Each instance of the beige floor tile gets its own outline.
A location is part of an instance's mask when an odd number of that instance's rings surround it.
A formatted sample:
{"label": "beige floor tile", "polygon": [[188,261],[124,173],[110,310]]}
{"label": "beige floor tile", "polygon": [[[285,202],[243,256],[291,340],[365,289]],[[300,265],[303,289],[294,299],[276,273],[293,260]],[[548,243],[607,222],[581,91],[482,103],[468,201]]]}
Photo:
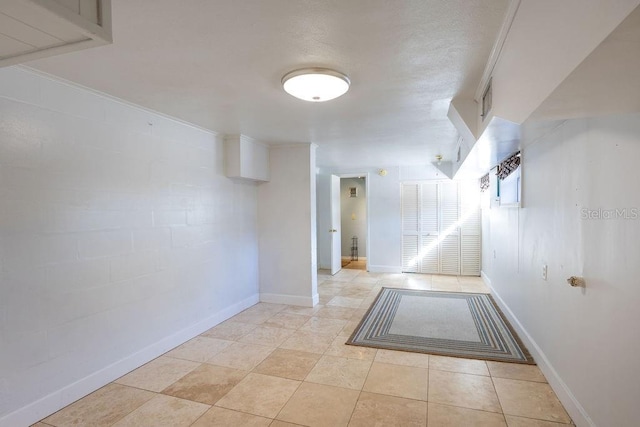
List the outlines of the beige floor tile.
{"label": "beige floor tile", "polygon": [[260,302],[243,311],[245,313],[254,313],[252,314],[263,313],[276,314],[284,310],[288,305],[269,303]]}
{"label": "beige floor tile", "polygon": [[323,305],[323,306],[327,304],[333,297],[333,295],[319,295],[319,304]]}
{"label": "beige floor tile", "polygon": [[321,296],[329,296],[333,298],[339,294],[340,294],[341,290],[340,288],[332,287],[328,287],[322,286],[318,288],[318,294]]}
{"label": "beige floor tile", "polygon": [[354,309],[352,317],[348,320],[358,321],[362,320],[362,319],[366,314],[368,310],[364,308],[360,308],[355,310]]}
{"label": "beige floor tile", "polygon": [[496,362],[487,362],[490,373],[492,377],[539,382],[547,382],[546,379],[540,370],[537,365],[528,365],[512,363]]}
{"label": "beige floor tile", "polygon": [[265,359],[268,355],[272,353],[275,348],[266,346],[238,342],[226,348],[205,363],[247,371],[251,370]]}
{"label": "beige floor tile", "polygon": [[425,368],[425,369],[429,368],[429,355],[425,354],[391,350],[379,349],[374,360],[378,362],[399,365]]}
{"label": "beige floor tile", "polygon": [[203,364],[164,390],[162,393],[167,395],[198,402],[210,405],[214,404],[227,393],[246,376],[248,372],[214,365]]}
{"label": "beige floor tile", "polygon": [[344,336],[348,337],[352,335],[356,328],[359,326],[360,322],[359,320],[349,320],[347,324],[345,326],[340,332],[339,336]]}
{"label": "beige floor tile", "polygon": [[360,360],[329,356],[323,356],[305,379],[305,381],[322,384],[358,390],[362,389],[371,365],[371,361]]}
{"label": "beige floor tile", "polygon": [[532,418],[515,417],[512,415],[504,415],[507,420],[507,426],[512,427],[566,427],[574,424],[555,423],[552,421],[536,420]]}
{"label": "beige floor tile", "polygon": [[479,360],[431,355],[429,359],[429,369],[444,371],[464,373],[478,375],[489,376],[489,371],[485,361]]}
{"label": "beige floor tile", "polygon": [[240,339],[239,342],[260,345],[276,347],[281,344],[294,333],[294,330],[288,329],[264,326],[264,323]]}
{"label": "beige floor tile", "polygon": [[404,283],[404,288],[409,289],[431,290],[432,281],[430,276],[427,278],[422,277],[418,278],[409,277]]}
{"label": "beige floor tile", "polygon": [[371,272],[367,271],[360,271],[357,276],[358,277],[366,277],[375,278],[379,280],[380,279],[384,277],[384,273]]}
{"label": "beige floor tile", "polygon": [[155,393],[111,383],[64,408],[43,420],[47,424],[53,425],[57,427],[78,426],[109,426],[116,422],[154,397]]}
{"label": "beige floor tile", "polygon": [[427,403],[419,401],[384,395],[362,392],[357,403],[348,427],[394,426],[403,427],[421,427],[425,426],[427,418]]}
{"label": "beige floor tile", "polygon": [[368,310],[376,300],[376,297],[368,297],[364,299],[359,308],[362,309]]}
{"label": "beige floor tile", "polygon": [[353,309],[359,308],[364,298],[358,298],[342,296],[336,296],[330,300],[327,306],[333,306],[351,308],[355,308]]}
{"label": "beige floor tile", "polygon": [[549,385],[545,383],[541,383],[498,378],[493,378],[496,391],[505,414],[565,423],[570,422],[570,418],[564,409],[562,405]]}
{"label": "beige floor tile", "polygon": [[319,310],[325,306],[319,304],[313,307],[293,306],[288,306],[280,313],[285,313],[301,315],[306,316],[312,316]]}
{"label": "beige floor tile", "polygon": [[405,279],[381,279],[377,284],[382,287],[391,288],[402,288],[405,281]]}
{"label": "beige floor tile", "polygon": [[[296,427],[300,426],[299,424],[295,424],[282,421],[278,420],[274,420],[270,425],[270,427]],[[304,427],[306,426],[302,426],[300,427]]]}
{"label": "beige floor tile", "polygon": [[412,399],[423,400],[427,400],[428,370],[423,368],[396,365],[374,362],[370,370],[362,391]]}
{"label": "beige floor tile", "polygon": [[350,320],[355,312],[354,308],[331,306],[325,306],[318,310],[314,316],[316,317],[337,319],[344,320]]}
{"label": "beige floor tile", "polygon": [[359,395],[359,391],[336,387],[305,382],[301,384],[294,394],[277,416],[277,419],[307,426],[332,427],[347,426],[351,415]]}
{"label": "beige floor tile", "polygon": [[322,335],[328,335],[337,336],[347,323],[347,320],[325,318],[315,317],[311,317],[298,331],[303,331],[310,332]]}
{"label": "beige floor tile", "polygon": [[[345,297],[364,300],[365,299],[372,298],[371,290],[367,289],[356,289],[344,288],[337,296]],[[359,308],[359,306],[355,306],[352,308]],[[360,305],[362,305],[362,301]]]}
{"label": "beige floor tile", "polygon": [[115,381],[117,383],[151,391],[160,392],[199,366],[201,363],[161,356],[124,376]]}
{"label": "beige floor tile", "polygon": [[199,336],[181,345],[167,353],[164,355],[166,356],[198,362],[204,362],[212,357],[233,343],[233,341],[224,340],[213,338]]}
{"label": "beige floor tile", "polygon": [[330,279],[323,282],[322,285],[319,285],[318,288],[334,288],[341,289],[348,285],[348,283],[343,281],[334,281]]}
{"label": "beige floor tile", "polygon": [[334,340],[329,348],[326,350],[325,355],[349,358],[363,360],[373,360],[376,354],[376,349],[372,348],[350,345],[345,344],[347,338],[338,335]]}
{"label": "beige floor tile", "polygon": [[29,427],[52,427],[51,425],[43,423],[44,422],[40,422],[36,423]]}
{"label": "beige floor tile", "polygon": [[501,407],[490,377],[434,370],[429,370],[429,380],[428,401],[430,402],[500,413]]}
{"label": "beige floor tile", "polygon": [[303,380],[313,368],[321,356],[318,354],[292,350],[288,350],[279,348],[272,353],[259,365],[254,370],[253,372],[274,376],[298,380]]}
{"label": "beige floor tile", "polygon": [[452,406],[442,405],[433,403],[429,403],[428,408],[428,420],[427,427],[459,427],[463,426],[486,427],[507,427],[503,414]]}
{"label": "beige floor tile", "polygon": [[548,421],[526,418],[518,417],[509,415],[505,415],[508,427],[565,427],[570,424],[559,423]]}
{"label": "beige floor tile", "polygon": [[462,287],[460,284],[452,282],[444,282],[434,279],[431,286],[431,290],[435,291],[450,292],[462,292]]}
{"label": "beige floor tile", "polygon": [[490,290],[488,286],[484,284],[474,284],[460,283],[460,287],[462,292],[475,293],[490,293]]}
{"label": "beige floor tile", "polygon": [[360,270],[341,269],[343,270],[340,271],[332,277],[332,281],[349,282],[359,274]]}
{"label": "beige floor tile", "polygon": [[311,316],[296,314],[285,312],[280,312],[266,321],[263,325],[265,326],[278,328],[291,329],[296,330],[309,320]]}
{"label": "beige floor tile", "polygon": [[250,373],[224,397],[217,402],[216,406],[223,407],[270,418],[274,418],[293,394],[299,386],[301,382],[282,378],[253,373]]}
{"label": "beige floor tile", "polygon": [[360,283],[350,282],[342,289],[347,289],[355,291],[369,291],[374,288],[377,284],[370,284]]}
{"label": "beige floor tile", "polygon": [[231,318],[235,322],[247,323],[259,325],[263,323],[272,317],[277,313],[267,311],[263,312],[253,311],[255,312],[249,312],[246,310]]}
{"label": "beige floor tile", "polygon": [[439,275],[435,274],[431,276],[432,278],[432,283],[435,282],[448,283],[453,284],[457,284],[459,283],[458,276],[450,275]]}
{"label": "beige floor tile", "polygon": [[212,328],[200,335],[203,336],[227,340],[236,341],[257,327],[255,324],[243,323],[229,320]]}
{"label": "beige floor tile", "polygon": [[282,344],[278,347],[285,349],[303,351],[322,354],[326,351],[333,341],[334,337],[330,335],[318,335],[312,332],[307,332],[298,330]]}
{"label": "beige floor tile", "polygon": [[361,276],[359,275],[357,276],[351,280],[352,283],[361,284],[375,284],[380,280],[376,277],[371,277]]}
{"label": "beige floor tile", "polygon": [[115,422],[114,427],[156,427],[160,426],[183,427],[188,427],[207,411],[211,407],[204,404],[162,395],[158,395],[116,423]]}
{"label": "beige floor tile", "polygon": [[265,427],[270,425],[272,421],[271,419],[222,408],[218,407],[212,407],[200,418],[191,427],[232,427],[236,426],[249,427]]}

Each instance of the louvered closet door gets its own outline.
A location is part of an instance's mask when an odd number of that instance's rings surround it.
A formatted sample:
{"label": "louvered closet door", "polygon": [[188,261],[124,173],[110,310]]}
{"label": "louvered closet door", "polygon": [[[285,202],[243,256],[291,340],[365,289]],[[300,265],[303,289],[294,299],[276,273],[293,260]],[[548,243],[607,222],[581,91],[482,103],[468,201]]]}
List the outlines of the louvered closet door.
{"label": "louvered closet door", "polygon": [[438,184],[434,183],[424,183],[418,185],[420,189],[420,201],[419,205],[420,227],[420,233],[419,272],[424,273],[437,274],[439,271],[440,253],[438,240],[439,234],[439,224],[440,218],[438,197]]}
{"label": "louvered closet door", "polygon": [[402,189],[402,225],[403,235],[402,260],[404,272],[419,272],[418,262],[419,236],[419,219],[418,215],[419,207],[419,194],[420,188],[418,184],[403,184]]}
{"label": "louvered closet door", "polygon": [[479,189],[475,180],[467,183],[449,182],[409,184],[403,184],[402,189],[403,264],[403,271],[435,274],[468,275],[480,275],[480,228]]}
{"label": "louvered closet door", "polygon": [[480,192],[477,183],[473,181],[460,182],[460,209],[461,225],[460,229],[461,235],[461,274],[464,275],[476,276],[480,275],[481,261],[481,222],[480,199]]}
{"label": "louvered closet door", "polygon": [[459,210],[458,187],[457,181],[449,183],[439,183],[440,195],[440,215],[441,213],[439,246],[440,258],[440,274],[447,274],[456,275],[460,274],[460,251]]}

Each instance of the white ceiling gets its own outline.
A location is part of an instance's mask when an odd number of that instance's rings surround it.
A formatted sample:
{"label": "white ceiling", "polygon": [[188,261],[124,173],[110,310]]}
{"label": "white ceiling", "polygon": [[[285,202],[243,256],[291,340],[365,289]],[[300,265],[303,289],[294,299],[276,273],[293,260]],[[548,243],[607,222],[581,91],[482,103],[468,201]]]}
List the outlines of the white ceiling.
{"label": "white ceiling", "polygon": [[[472,99],[506,11],[508,0],[359,0],[337,1],[298,0],[134,0],[112,0],[114,44],[31,62],[30,66],[80,84],[221,133],[232,134],[241,133],[269,143],[312,142],[318,144],[318,165],[341,167],[378,167],[384,165],[410,165],[430,163],[436,154],[451,152],[458,135],[446,116],[449,100],[455,96]],[[295,99],[283,91],[279,80],[290,70],[308,66],[331,67],[349,75],[353,84],[347,94],[332,102],[313,104]]]}

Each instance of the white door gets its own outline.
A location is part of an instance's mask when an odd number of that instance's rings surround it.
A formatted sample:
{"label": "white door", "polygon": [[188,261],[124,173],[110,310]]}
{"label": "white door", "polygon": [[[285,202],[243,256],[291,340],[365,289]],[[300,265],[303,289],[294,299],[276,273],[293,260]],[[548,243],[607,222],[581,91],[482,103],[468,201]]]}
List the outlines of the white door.
{"label": "white door", "polygon": [[333,275],[340,271],[342,266],[341,261],[341,233],[340,229],[341,221],[340,196],[340,177],[331,174],[330,193],[331,226],[331,227],[328,231],[331,235],[331,274]]}
{"label": "white door", "polygon": [[440,210],[438,209],[439,189],[438,184],[434,183],[425,183],[417,186],[420,197],[418,208],[420,219],[420,264],[419,273],[436,274],[440,272],[439,268],[441,256],[440,255],[440,226]]}
{"label": "white door", "polygon": [[467,275],[476,276],[480,275],[481,265],[481,222],[480,195],[477,184],[473,181],[465,181],[460,183],[460,215],[461,219],[460,230],[460,248],[461,275]]}
{"label": "white door", "polygon": [[469,183],[447,182],[404,183],[402,187],[403,258],[403,272],[461,275],[479,275],[480,243],[479,189],[476,182]]}

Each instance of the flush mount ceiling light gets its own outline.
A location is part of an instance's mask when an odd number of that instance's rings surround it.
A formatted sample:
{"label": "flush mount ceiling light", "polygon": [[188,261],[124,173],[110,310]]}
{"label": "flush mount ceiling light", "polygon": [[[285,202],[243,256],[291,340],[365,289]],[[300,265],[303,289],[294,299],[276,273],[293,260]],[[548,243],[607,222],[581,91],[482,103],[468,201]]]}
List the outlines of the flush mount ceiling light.
{"label": "flush mount ceiling light", "polygon": [[333,70],[322,68],[307,68],[293,71],[285,75],[282,79],[283,88],[286,92],[295,97],[310,102],[322,102],[334,99],[342,95],[348,91],[350,85],[350,81],[348,77],[342,73]]}

